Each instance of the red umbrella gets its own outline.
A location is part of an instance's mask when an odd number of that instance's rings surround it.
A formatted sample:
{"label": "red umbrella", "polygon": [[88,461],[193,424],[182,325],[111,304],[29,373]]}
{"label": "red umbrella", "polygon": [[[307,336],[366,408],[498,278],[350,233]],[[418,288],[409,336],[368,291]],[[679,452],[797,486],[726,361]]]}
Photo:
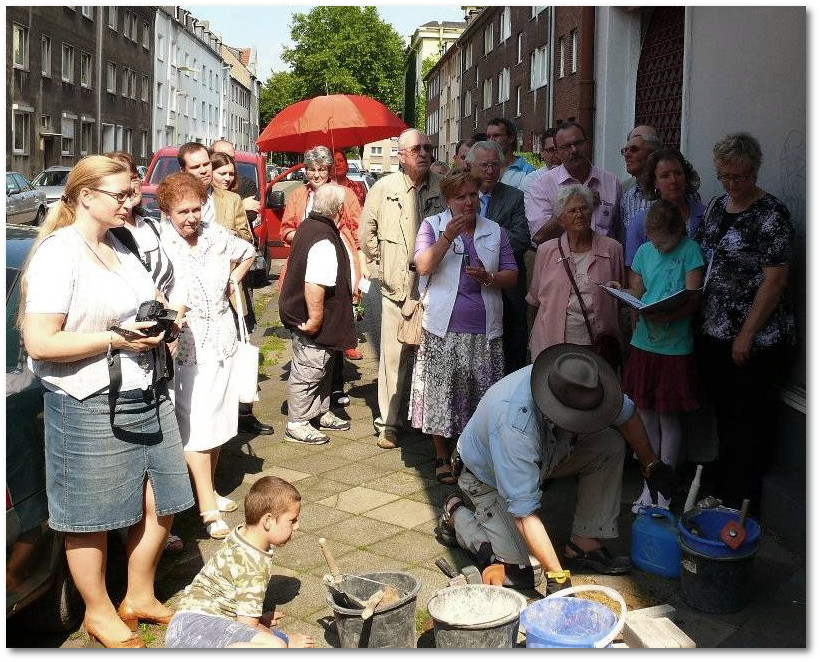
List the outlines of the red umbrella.
{"label": "red umbrella", "polygon": [[401,119],[380,102],[366,96],[335,94],[316,97],[289,105],[274,117],[256,141],[260,151],[303,152],[317,145],[324,145],[333,149],[362,145],[398,135],[408,127]]}

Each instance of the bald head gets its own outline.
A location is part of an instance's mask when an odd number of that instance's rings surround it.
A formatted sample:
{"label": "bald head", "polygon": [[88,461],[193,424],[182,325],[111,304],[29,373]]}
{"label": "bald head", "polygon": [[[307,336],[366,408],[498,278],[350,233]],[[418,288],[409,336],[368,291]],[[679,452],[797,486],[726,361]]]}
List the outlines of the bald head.
{"label": "bald head", "polygon": [[232,143],[228,141],[224,140],[217,140],[212,144],[211,151],[214,152],[219,152],[227,154],[232,157],[235,157],[235,149]]}
{"label": "bald head", "polygon": [[658,134],[657,130],[653,127],[649,125],[638,125],[630,131],[628,135],[627,140],[631,139],[635,135],[652,135],[657,136]]}
{"label": "bald head", "polygon": [[630,175],[637,177],[640,175],[646,163],[648,156],[653,152],[664,147],[654,127],[647,125],[638,125],[629,133],[626,145],[621,151],[625,161],[625,168]]}

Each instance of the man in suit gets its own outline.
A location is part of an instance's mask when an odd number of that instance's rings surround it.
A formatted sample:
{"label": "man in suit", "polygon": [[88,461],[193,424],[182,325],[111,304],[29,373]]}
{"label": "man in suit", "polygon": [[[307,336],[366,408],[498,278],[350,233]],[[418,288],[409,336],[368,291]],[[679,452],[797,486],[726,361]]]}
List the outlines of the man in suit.
{"label": "man in suit", "polygon": [[440,176],[429,171],[432,160],[433,148],[428,137],[415,129],[407,129],[398,138],[399,171],[380,178],[369,192],[359,222],[360,244],[366,259],[369,273],[380,280],[382,304],[378,383],[378,399],[379,415],[373,422],[379,436],[377,446],[388,449],[398,447],[397,429],[401,426],[401,417],[406,408],[401,406],[401,397],[405,382],[410,376],[408,369],[412,364],[412,351],[397,341],[402,306],[407,298],[416,295],[415,274],[408,268],[414,252],[416,237],[421,220],[443,211],[439,187]]}
{"label": "man in suit", "polygon": [[504,153],[498,143],[491,141],[480,141],[471,147],[465,159],[473,174],[481,179],[479,191],[481,204],[480,215],[496,222],[506,230],[518,268],[518,278],[515,286],[502,290],[505,367],[505,375],[527,365],[527,336],[526,272],[524,255],[530,249],[531,239],[525,213],[524,194],[518,188],[502,183],[500,179]]}
{"label": "man in suit", "polygon": [[[254,245],[254,240],[241,199],[237,194],[226,190],[215,189],[212,185],[212,168],[210,160],[210,152],[202,143],[190,142],[183,145],[179,150],[177,157],[181,168],[199,178],[207,190],[207,199],[202,208],[202,224],[217,223],[233,234]],[[252,414],[252,405],[240,403],[239,414],[239,431],[254,434],[273,434],[272,426],[262,423]],[[251,301],[241,290],[238,296],[242,296],[245,310],[249,310]]]}

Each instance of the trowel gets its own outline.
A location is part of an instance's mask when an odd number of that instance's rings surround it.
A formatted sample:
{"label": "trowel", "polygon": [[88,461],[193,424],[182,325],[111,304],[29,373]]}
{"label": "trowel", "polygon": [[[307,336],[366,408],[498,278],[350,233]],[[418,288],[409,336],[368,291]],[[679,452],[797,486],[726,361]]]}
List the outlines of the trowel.
{"label": "trowel", "polygon": [[733,550],[737,550],[746,539],[746,532],[744,524],[750,502],[749,499],[744,499],[742,505],[738,521],[731,519],[726,523],[720,533],[720,539]]}

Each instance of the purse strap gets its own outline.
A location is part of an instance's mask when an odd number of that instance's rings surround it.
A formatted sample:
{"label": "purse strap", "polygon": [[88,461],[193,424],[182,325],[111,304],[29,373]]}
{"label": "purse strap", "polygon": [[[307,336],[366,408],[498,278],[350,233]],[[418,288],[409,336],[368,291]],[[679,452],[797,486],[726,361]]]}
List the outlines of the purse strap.
{"label": "purse strap", "polygon": [[579,302],[580,307],[591,342],[594,343],[595,339],[588,316],[588,314],[580,292],[574,277],[568,265],[568,259],[565,255],[561,243],[561,239],[559,236],[558,241],[558,246],[561,257],[561,261],[565,268],[568,277]]}
{"label": "purse strap", "polygon": [[234,286],[235,297],[236,301],[236,312],[238,323],[239,341],[243,343],[248,343],[248,333],[243,306],[243,293],[238,282],[234,279],[230,279]]}

